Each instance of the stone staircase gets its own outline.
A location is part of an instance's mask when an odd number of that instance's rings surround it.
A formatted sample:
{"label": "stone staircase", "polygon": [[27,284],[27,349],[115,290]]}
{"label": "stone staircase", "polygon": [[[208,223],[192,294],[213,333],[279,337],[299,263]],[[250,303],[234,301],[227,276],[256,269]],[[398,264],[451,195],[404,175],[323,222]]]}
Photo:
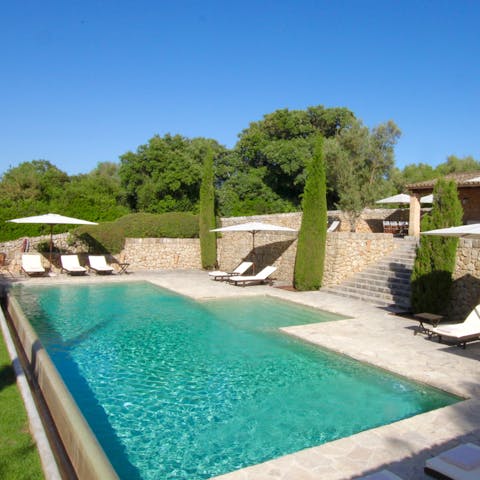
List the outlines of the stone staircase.
{"label": "stone staircase", "polygon": [[394,311],[410,311],[410,278],[415,257],[415,250],[418,240],[414,237],[394,238],[396,246],[395,250],[364,270],[357,273],[352,277],[339,285],[328,287],[323,287],[321,291],[348,297],[360,299],[366,302],[386,307]]}

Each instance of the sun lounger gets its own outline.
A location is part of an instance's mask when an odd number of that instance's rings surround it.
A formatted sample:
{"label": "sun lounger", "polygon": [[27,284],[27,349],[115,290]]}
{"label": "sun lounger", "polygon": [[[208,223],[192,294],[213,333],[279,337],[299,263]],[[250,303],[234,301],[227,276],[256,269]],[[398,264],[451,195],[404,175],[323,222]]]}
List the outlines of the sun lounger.
{"label": "sun lounger", "polygon": [[221,271],[215,271],[209,272],[209,276],[213,278],[213,280],[225,280],[232,276],[238,275],[242,275],[254,264],[251,262],[243,262],[234,269],[232,273]]}
{"label": "sun lounger", "polygon": [[236,285],[240,285],[244,286],[248,284],[252,284],[265,283],[269,282],[268,278],[272,273],[276,271],[277,268],[272,266],[267,266],[257,274],[253,276],[233,276],[228,278],[228,281]]}
{"label": "sun lounger", "polygon": [[328,228],[327,227],[327,232],[332,232],[336,231],[339,227],[340,225],[340,221],[338,220],[334,220]]}
{"label": "sun lounger", "polygon": [[480,305],[477,305],[467,317],[464,322],[455,324],[447,324],[436,327],[430,329],[431,335],[437,335],[440,343],[444,337],[456,341],[457,345],[461,346],[465,348],[467,342],[479,339],[480,337]]}
{"label": "sun lounger", "polygon": [[30,276],[41,276],[45,275],[46,271],[42,264],[40,255],[30,254],[32,255],[22,255],[22,271],[26,274]]}
{"label": "sun lounger", "polygon": [[358,478],[357,480],[402,480],[401,477],[400,477],[388,470],[384,469],[384,470]]}
{"label": "sun lounger", "polygon": [[83,275],[86,273],[86,269],[79,264],[78,255],[61,255],[62,272],[64,271],[71,275]]}
{"label": "sun lounger", "polygon": [[98,256],[88,256],[89,262],[89,268],[97,274],[111,274],[114,270],[114,268],[106,263],[105,256],[102,255]]}
{"label": "sun lounger", "polygon": [[471,443],[465,443],[444,452],[437,456],[427,460],[424,468],[425,473],[435,478],[446,478],[454,480],[476,480],[480,479],[480,447]]}

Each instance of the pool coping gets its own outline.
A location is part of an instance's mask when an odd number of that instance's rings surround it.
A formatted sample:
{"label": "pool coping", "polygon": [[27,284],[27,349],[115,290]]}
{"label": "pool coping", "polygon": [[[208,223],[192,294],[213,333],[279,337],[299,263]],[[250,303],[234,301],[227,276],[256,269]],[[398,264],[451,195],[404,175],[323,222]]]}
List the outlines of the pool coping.
{"label": "pool coping", "polygon": [[[8,324],[13,330],[16,337],[31,380],[35,386],[29,388],[31,395],[37,397],[38,401],[48,409],[47,418],[43,418],[46,423],[53,421],[55,428],[50,432],[51,436],[48,442],[51,448],[45,449],[44,437],[40,439],[38,446],[46,478],[51,478],[50,474],[53,469],[52,460],[55,464],[57,473],[64,478],[68,478],[73,474],[81,479],[86,478],[109,480],[116,480],[118,477],[94,434],[79,409],[64,382],[15,298],[11,294],[7,293],[4,306],[8,319]],[[36,424],[36,415],[43,415],[37,408],[32,417],[31,428]],[[24,396],[24,403],[28,404],[28,396]],[[61,441],[60,451],[55,445]],[[66,452],[68,459],[66,463],[64,458]],[[72,466],[75,473],[71,470]]]}
{"label": "pool coping", "polygon": [[312,292],[295,292],[264,286],[242,288],[210,280],[205,271],[182,271],[138,272],[128,277],[92,278],[82,280],[67,278],[49,279],[27,283],[71,283],[125,281],[147,281],[197,300],[263,295],[333,312],[350,318],[323,323],[282,328],[285,333],[319,346],[386,370],[466,398],[459,403],[337,440],[216,477],[223,480],[279,480],[304,480],[317,479],[346,480],[387,468],[404,478],[428,479],[422,469],[426,459],[464,441],[480,442],[480,374],[476,373],[480,356],[480,342],[470,344],[465,350],[427,340],[424,336],[413,334],[417,321],[396,316],[385,310],[357,300],[348,299],[320,291]]}

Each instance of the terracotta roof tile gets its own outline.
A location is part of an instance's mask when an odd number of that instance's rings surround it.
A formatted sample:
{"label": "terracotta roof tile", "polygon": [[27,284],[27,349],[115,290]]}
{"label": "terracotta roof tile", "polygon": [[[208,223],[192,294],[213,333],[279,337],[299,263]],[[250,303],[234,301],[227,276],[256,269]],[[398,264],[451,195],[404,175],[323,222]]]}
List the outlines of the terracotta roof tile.
{"label": "terracotta roof tile", "polygon": [[[445,179],[454,180],[457,184],[457,186],[480,186],[480,171],[476,171],[472,172],[466,172],[454,173],[445,175]],[[412,191],[419,190],[432,189],[436,183],[438,179],[429,180],[406,185],[407,189]]]}

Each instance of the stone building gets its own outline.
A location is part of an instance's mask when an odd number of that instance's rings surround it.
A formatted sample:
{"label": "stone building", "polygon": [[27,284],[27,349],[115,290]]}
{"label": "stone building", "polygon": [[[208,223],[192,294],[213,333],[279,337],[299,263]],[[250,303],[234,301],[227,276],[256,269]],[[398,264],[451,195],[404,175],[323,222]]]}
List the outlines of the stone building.
{"label": "stone building", "polygon": [[[450,174],[445,176],[446,179],[455,181],[457,185],[458,194],[463,207],[464,214],[463,219],[463,224],[480,223],[480,171],[466,172]],[[410,227],[409,235],[419,235],[420,229],[420,199],[421,197],[432,193],[437,179],[406,185],[411,194],[410,213],[409,223]]]}

